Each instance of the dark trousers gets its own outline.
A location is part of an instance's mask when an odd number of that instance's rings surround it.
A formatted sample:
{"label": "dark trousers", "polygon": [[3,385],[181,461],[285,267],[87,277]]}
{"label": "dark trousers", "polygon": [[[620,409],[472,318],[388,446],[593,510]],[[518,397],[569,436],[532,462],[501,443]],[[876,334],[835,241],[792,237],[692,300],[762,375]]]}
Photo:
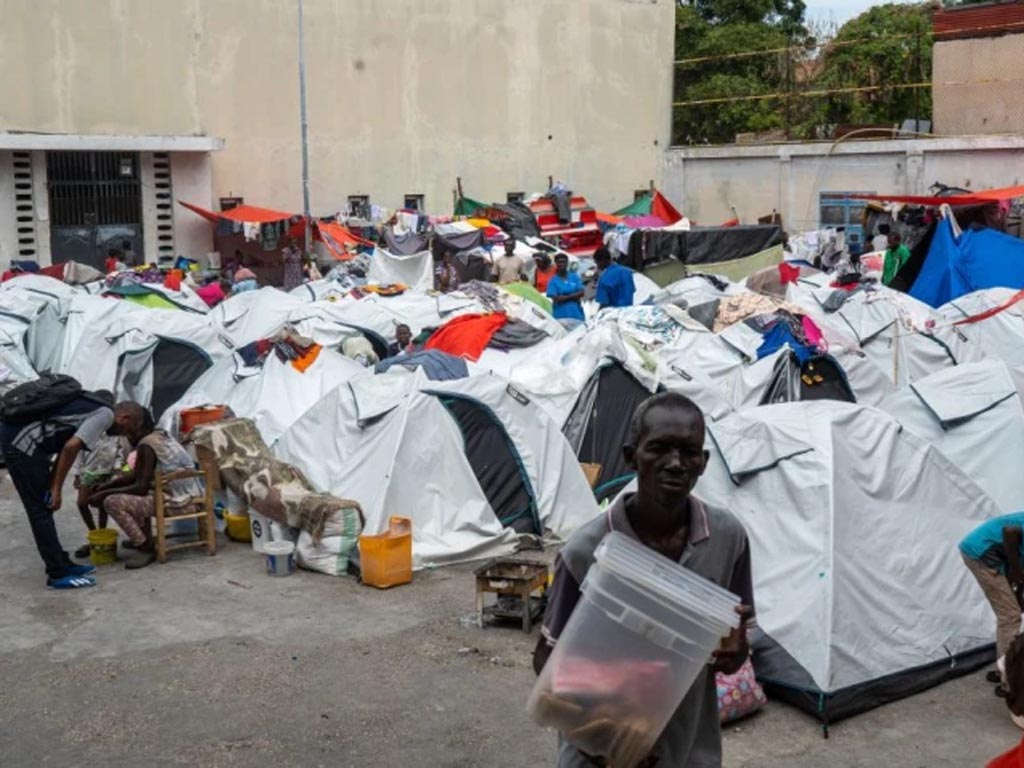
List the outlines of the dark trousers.
{"label": "dark trousers", "polygon": [[10,476],[25,509],[38,551],[45,564],[47,576],[52,579],[62,578],[66,573],[67,567],[73,564],[67,552],[63,549],[56,530],[53,514],[46,506],[44,499],[50,488],[50,456],[42,453],[30,456],[10,446],[4,445],[1,450]]}

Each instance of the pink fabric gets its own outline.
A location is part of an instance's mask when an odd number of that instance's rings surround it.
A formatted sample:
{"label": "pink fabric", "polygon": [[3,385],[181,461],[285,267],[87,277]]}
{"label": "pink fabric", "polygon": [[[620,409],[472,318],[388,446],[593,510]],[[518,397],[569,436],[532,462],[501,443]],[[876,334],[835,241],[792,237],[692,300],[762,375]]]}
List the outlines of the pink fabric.
{"label": "pink fabric", "polygon": [[227,297],[218,280],[195,290],[196,294],[210,307],[216,306]]}
{"label": "pink fabric", "polygon": [[806,337],[809,344],[820,350],[824,350],[827,345],[820,330],[814,322],[809,316],[804,315],[801,320],[803,329]]}

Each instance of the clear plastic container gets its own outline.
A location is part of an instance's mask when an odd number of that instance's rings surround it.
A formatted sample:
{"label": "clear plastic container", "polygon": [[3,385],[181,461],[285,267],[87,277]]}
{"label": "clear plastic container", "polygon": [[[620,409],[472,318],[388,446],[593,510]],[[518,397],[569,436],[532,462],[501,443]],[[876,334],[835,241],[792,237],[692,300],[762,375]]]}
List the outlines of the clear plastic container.
{"label": "clear plastic container", "polygon": [[539,725],[558,728],[569,742],[588,754],[605,756],[617,768],[629,768],[645,758],[723,636],[739,625],[739,598],[621,533],[607,534],[595,553],[595,562],[581,587],[582,595],[531,694],[528,705],[529,716]]}

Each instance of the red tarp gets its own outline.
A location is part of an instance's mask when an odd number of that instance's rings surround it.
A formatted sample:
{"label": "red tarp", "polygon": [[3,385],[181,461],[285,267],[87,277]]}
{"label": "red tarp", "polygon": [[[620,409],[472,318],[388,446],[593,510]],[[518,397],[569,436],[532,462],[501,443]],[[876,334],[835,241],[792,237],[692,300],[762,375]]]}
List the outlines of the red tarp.
{"label": "red tarp", "polygon": [[855,194],[848,196],[853,199],[873,200],[927,206],[938,206],[945,204],[952,206],[979,205],[989,204],[1020,197],[1024,197],[1024,186],[1013,186],[979,191],[964,195],[954,195],[938,197],[928,196],[902,195]]}
{"label": "red tarp", "polygon": [[436,349],[454,356],[477,361],[495,333],[507,323],[507,316],[503,313],[463,315],[450,321],[433,333],[424,345],[426,349]]}
{"label": "red tarp", "polygon": [[[213,212],[198,206],[179,200],[179,204],[208,220],[215,223],[222,219],[237,222],[259,223],[263,224],[299,218],[299,222],[290,227],[289,236],[300,238],[304,237],[303,215],[243,204],[224,212]],[[312,224],[314,240],[323,242],[325,246],[336,259],[345,260],[352,258],[345,250],[345,246],[372,245],[370,242],[358,237],[343,225],[336,223],[327,223],[314,220]]]}
{"label": "red tarp", "polygon": [[662,194],[656,190],[651,201],[650,215],[657,217],[665,221],[669,224],[673,224],[681,220],[683,217]]}

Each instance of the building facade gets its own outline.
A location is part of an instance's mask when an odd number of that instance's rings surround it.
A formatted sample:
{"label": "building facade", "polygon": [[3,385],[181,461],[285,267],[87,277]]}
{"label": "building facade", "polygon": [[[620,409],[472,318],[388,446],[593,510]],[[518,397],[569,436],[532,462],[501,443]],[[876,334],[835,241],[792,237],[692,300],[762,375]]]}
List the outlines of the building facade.
{"label": "building facade", "polygon": [[1024,79],[1021,75],[1020,63],[1024,57],[1024,2],[1014,0],[936,10],[933,25],[933,102],[934,132],[943,135],[971,135],[1024,133]]}
{"label": "building facade", "polygon": [[[421,0],[413,3],[366,0],[304,0],[311,209],[318,216],[345,210],[351,200],[394,208],[415,204],[430,212],[450,212],[457,178],[468,196],[489,202],[545,189],[548,177],[562,180],[603,208],[622,205],[654,177],[670,138],[674,17],[673,0]],[[79,258],[125,241],[145,261],[168,260],[178,253],[200,258],[213,247],[210,224],[172,203],[177,198],[215,209],[220,198],[241,197],[246,203],[290,211],[302,210],[296,0],[80,0],[0,0],[0,174],[0,260]]]}

